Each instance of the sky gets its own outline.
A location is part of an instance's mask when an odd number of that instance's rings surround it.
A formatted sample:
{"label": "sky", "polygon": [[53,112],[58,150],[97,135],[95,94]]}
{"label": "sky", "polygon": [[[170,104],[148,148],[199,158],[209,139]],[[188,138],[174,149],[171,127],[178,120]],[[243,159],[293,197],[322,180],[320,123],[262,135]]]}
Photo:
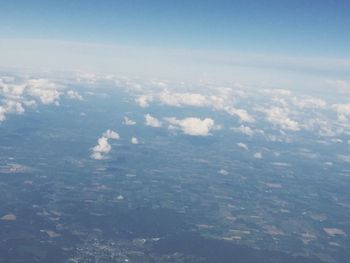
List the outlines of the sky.
{"label": "sky", "polygon": [[[215,71],[221,71],[220,77],[243,76],[259,79],[260,75],[274,76],[276,71],[285,70],[281,75],[302,74],[322,77],[329,71],[329,78],[346,79],[350,68],[350,15],[350,1],[325,0],[319,1],[303,0],[221,1],[194,0],[190,1],[139,1],[135,0],[125,1],[65,0],[57,1],[13,0],[1,1],[0,20],[0,54],[3,58],[0,65],[4,67],[29,66],[66,68],[86,70],[120,71],[150,74],[150,68],[159,68],[159,75],[163,71],[177,76],[185,72],[192,74],[209,75]],[[260,80],[268,82],[269,78]]]}

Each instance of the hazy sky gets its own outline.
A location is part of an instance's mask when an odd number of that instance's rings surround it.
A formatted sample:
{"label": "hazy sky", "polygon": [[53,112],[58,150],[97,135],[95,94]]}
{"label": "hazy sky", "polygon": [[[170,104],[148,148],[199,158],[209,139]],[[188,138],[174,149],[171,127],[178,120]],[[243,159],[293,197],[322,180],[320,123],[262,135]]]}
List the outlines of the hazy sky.
{"label": "hazy sky", "polygon": [[[195,0],[187,1],[151,1],[125,1],[66,0],[56,1],[13,0],[1,1],[0,18],[0,54],[2,58],[1,66],[57,66],[63,68],[97,69],[109,71],[127,69],[147,72],[151,68],[176,72],[181,69],[181,64],[186,66],[188,71],[195,69],[205,75],[221,66],[226,75],[230,75],[230,66],[237,75],[249,75],[251,72],[243,72],[247,67],[254,68],[256,75],[266,75],[266,71],[285,69],[284,74],[309,74],[323,76],[329,74],[329,78],[345,79],[350,68],[350,1],[329,0],[302,0],[218,1]],[[192,69],[187,68],[192,64]]]}

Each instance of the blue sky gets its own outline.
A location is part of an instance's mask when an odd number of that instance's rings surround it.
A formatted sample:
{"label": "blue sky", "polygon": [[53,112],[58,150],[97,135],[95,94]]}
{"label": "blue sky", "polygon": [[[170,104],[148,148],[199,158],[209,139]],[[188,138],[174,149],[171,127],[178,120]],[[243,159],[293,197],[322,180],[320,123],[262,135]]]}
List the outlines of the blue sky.
{"label": "blue sky", "polygon": [[220,49],[249,52],[275,52],[283,54],[304,55],[318,55],[344,57],[349,57],[350,51],[350,35],[348,30],[350,26],[350,2],[325,0],[319,1],[300,0],[294,1],[281,0],[277,1],[233,1],[163,1],[86,1],[79,0],[71,1],[35,1],[31,0],[21,1],[12,0],[1,3],[1,16],[0,21],[2,37],[15,38],[26,38],[53,39],[111,44],[146,45],[175,48],[189,48]]}
{"label": "blue sky", "polygon": [[[346,71],[350,57],[350,2],[330,0],[302,0],[289,1],[285,0],[255,1],[208,1],[204,0],[180,1],[139,1],[135,0],[125,1],[66,0],[56,1],[12,0],[10,1],[1,1],[0,22],[1,39],[17,41],[11,43],[12,48],[27,49],[26,40],[35,40],[62,41],[78,43],[90,43],[100,45],[113,45],[140,49],[147,48],[159,50],[182,50],[190,53],[199,51],[208,54],[217,52],[231,54],[255,54],[269,56],[308,58],[321,58],[346,60]],[[3,41],[2,53],[5,53],[6,47]],[[4,55],[17,52],[9,50]],[[35,49],[27,48],[29,53]]]}

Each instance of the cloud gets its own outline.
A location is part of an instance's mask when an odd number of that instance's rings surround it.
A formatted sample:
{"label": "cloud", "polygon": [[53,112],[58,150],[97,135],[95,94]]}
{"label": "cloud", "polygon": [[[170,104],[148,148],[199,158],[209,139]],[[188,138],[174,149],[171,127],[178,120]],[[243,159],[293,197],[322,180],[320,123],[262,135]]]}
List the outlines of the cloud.
{"label": "cloud", "polygon": [[131,139],[131,143],[134,144],[138,144],[139,142],[137,138],[136,137],[132,137]]}
{"label": "cloud", "polygon": [[103,135],[103,137],[106,137],[108,139],[119,139],[120,137],[118,133],[113,131],[113,130],[108,129]]}
{"label": "cloud", "polygon": [[181,129],[184,134],[195,136],[206,136],[210,135],[210,131],[215,128],[215,124],[213,119],[209,118],[201,119],[193,117],[191,117],[179,120],[173,117],[169,118],[164,119],[170,123],[169,129]]}
{"label": "cloud", "polygon": [[255,133],[255,131],[248,126],[243,125],[239,125],[241,126],[235,128],[231,128],[231,130],[233,130],[235,132],[239,132],[244,134],[248,136],[253,136]]}
{"label": "cloud", "polygon": [[67,90],[67,95],[70,99],[81,100],[79,101],[83,100],[83,97],[76,91],[70,90],[68,92]]}
{"label": "cloud", "polygon": [[293,104],[301,109],[312,108],[324,108],[327,104],[324,100],[317,98],[300,98],[294,97],[292,100]]}
{"label": "cloud", "polygon": [[211,107],[216,110],[225,112],[233,116],[237,117],[243,122],[254,122],[254,119],[246,110],[233,107],[231,104],[232,100],[229,99],[231,90],[228,91],[223,88],[221,94],[215,95],[207,96],[197,93],[170,93],[168,90],[160,94],[159,99],[162,103],[167,105],[180,107],[182,106],[205,107]]}
{"label": "cloud", "polygon": [[136,98],[136,101],[139,106],[144,108],[149,106],[149,103],[152,102],[153,99],[152,96],[148,95],[141,95],[143,96],[138,96],[140,97]]}
{"label": "cloud", "polygon": [[343,122],[347,122],[349,120],[350,114],[350,104],[334,104],[333,107],[336,110],[337,114],[338,121]]}
{"label": "cloud", "polygon": [[137,124],[136,123],[136,122],[130,119],[126,116],[124,118],[123,124],[125,125],[129,125],[129,126]]}
{"label": "cloud", "polygon": [[146,114],[145,117],[145,125],[153,127],[158,128],[162,126],[162,124],[158,119],[154,117],[149,114]]}
{"label": "cloud", "polygon": [[244,143],[241,142],[237,143],[237,146],[245,150],[248,150],[249,149],[247,145]]}
{"label": "cloud", "polygon": [[21,102],[16,101],[12,100],[4,100],[3,102],[4,104],[0,106],[0,122],[4,121],[6,119],[6,115],[10,113],[18,114],[22,114],[25,111]]}
{"label": "cloud", "polygon": [[92,159],[99,160],[103,159],[105,155],[109,153],[111,150],[111,146],[109,143],[109,139],[113,139],[116,140],[120,138],[118,133],[112,130],[108,129],[98,140],[97,145],[92,148],[92,153],[90,156]]}
{"label": "cloud", "polygon": [[298,122],[294,120],[292,120],[289,116],[289,109],[285,107],[284,108],[275,106],[271,106],[273,107],[260,109],[261,112],[265,113],[266,116],[268,121],[273,124],[276,125],[285,130],[297,131],[301,130]]}
{"label": "cloud", "polygon": [[204,95],[199,93],[183,92],[172,92],[167,89],[159,92],[158,90],[154,91],[152,95],[148,94],[146,95],[142,95],[136,98],[136,102],[142,107],[148,107],[151,101],[158,102],[163,105],[171,106],[176,107],[183,107],[187,106],[196,107],[210,107],[215,110],[219,111],[223,111],[231,115],[239,118],[243,122],[254,122],[255,120],[246,110],[237,108],[232,105],[234,101],[233,96],[237,97],[243,94],[243,92],[235,91],[229,88],[223,88],[219,89],[209,89],[209,93],[213,93],[216,95]]}
{"label": "cloud", "polygon": [[31,102],[27,100],[27,99],[23,97],[25,89],[25,84],[17,84],[11,83],[15,80],[12,78],[1,77],[0,80],[0,98],[2,97],[0,108],[0,122],[5,120],[7,114],[21,114],[25,112],[24,106],[31,106]]}
{"label": "cloud", "polygon": [[243,109],[238,109],[233,107],[229,107],[225,109],[226,112],[231,115],[236,116],[243,122],[253,122],[255,121],[254,117],[249,114],[248,113],[247,111]]}
{"label": "cloud", "polygon": [[166,90],[166,91],[161,92],[158,99],[162,103],[167,105],[180,107],[181,106],[190,106],[201,107],[210,105],[210,103],[206,97],[200,94],[196,93],[172,93]]}
{"label": "cloud", "polygon": [[10,113],[17,114],[21,114],[25,111],[25,107],[32,107],[36,105],[36,101],[40,102],[44,104],[48,104],[55,103],[57,106],[59,103],[60,92],[58,89],[62,88],[62,87],[47,79],[25,79],[17,80],[13,78],[0,77],[0,97],[3,97],[0,111],[0,121],[6,120],[6,115]]}
{"label": "cloud", "polygon": [[262,153],[261,152],[257,152],[255,153],[254,153],[253,157],[257,159],[262,159]]}
{"label": "cloud", "polygon": [[49,104],[53,103],[58,104],[58,101],[61,93],[57,90],[58,88],[56,84],[46,79],[32,79],[28,80],[26,87],[27,85],[28,92],[32,97],[39,98],[42,103],[45,104]]}

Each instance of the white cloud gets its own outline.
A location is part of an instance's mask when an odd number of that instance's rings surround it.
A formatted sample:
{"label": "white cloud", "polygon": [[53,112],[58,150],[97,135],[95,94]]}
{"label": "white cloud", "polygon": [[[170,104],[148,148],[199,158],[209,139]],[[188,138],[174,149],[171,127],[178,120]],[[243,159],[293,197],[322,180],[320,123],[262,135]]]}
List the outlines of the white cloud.
{"label": "white cloud", "polygon": [[234,128],[232,128],[230,129],[236,132],[239,132],[249,136],[253,136],[254,135],[254,131],[249,127],[248,126],[240,125],[241,126]]}
{"label": "white cloud", "polygon": [[248,150],[249,149],[247,145],[244,143],[241,142],[237,143],[237,146],[245,150]]}
{"label": "white cloud", "polygon": [[103,155],[99,152],[95,152],[95,151],[89,156],[93,159],[98,160],[102,160],[103,159]]}
{"label": "white cloud", "polygon": [[151,114],[146,114],[145,117],[145,125],[153,127],[158,128],[162,126],[161,122],[156,118],[150,115]]}
{"label": "white cloud", "polygon": [[254,155],[254,158],[258,159],[262,159],[262,153],[261,152],[258,152],[254,153],[253,157]]}
{"label": "white cloud", "polygon": [[299,124],[297,121],[293,120],[289,117],[289,110],[288,108],[284,108],[273,106],[272,107],[263,109],[260,109],[260,111],[264,112],[266,115],[268,121],[273,124],[276,125],[280,126],[281,128],[285,130],[298,131],[300,130]]}
{"label": "white cloud", "polygon": [[132,137],[131,139],[131,143],[134,144],[138,144],[139,142],[137,138],[136,137]]}
{"label": "white cloud", "polygon": [[333,128],[335,128],[332,124],[332,122],[328,119],[326,119],[318,117],[313,117],[315,118],[309,118],[304,121],[304,128],[308,129],[308,130],[316,132],[318,135],[328,137],[332,137],[337,135],[337,131]]}
{"label": "white cloud", "polygon": [[24,96],[25,88],[25,84],[20,84],[10,83],[15,80],[12,78],[8,78],[0,78],[0,97],[2,97],[0,108],[0,122],[4,121],[7,114],[22,114],[25,110],[24,106],[31,107],[31,101],[27,100]]}
{"label": "white cloud", "polygon": [[247,111],[243,109],[239,109],[232,107],[227,107],[225,110],[228,114],[239,117],[239,119],[243,122],[253,122],[255,121],[254,117],[250,115]]}
{"label": "white cloud", "polygon": [[195,106],[197,107],[208,106],[209,103],[207,98],[204,96],[200,94],[196,93],[171,93],[168,91],[164,91],[160,93],[159,97],[159,101],[164,104],[172,106]]}
{"label": "white cloud", "polygon": [[130,119],[126,116],[124,118],[123,124],[126,125],[130,125],[128,126],[132,125],[135,125],[136,123],[136,122]]}
{"label": "white cloud", "polygon": [[119,139],[120,137],[118,133],[112,130],[108,129],[103,135],[103,137],[106,137],[108,139]]}
{"label": "white cloud", "polygon": [[67,96],[71,99],[72,99],[81,100],[79,101],[83,100],[83,98],[77,91],[76,91],[71,90],[67,91]]}
{"label": "white cloud", "polygon": [[4,104],[0,106],[0,122],[4,121],[6,119],[6,115],[10,113],[18,114],[22,114],[25,111],[21,102],[16,101],[12,100],[4,100],[3,102]]}
{"label": "white cloud", "polygon": [[239,93],[238,91],[233,92],[232,89],[226,88],[222,88],[220,89],[213,89],[210,91],[215,93],[215,95],[204,95],[199,93],[183,92],[172,92],[168,90],[159,91],[155,91],[154,94],[142,95],[136,98],[136,102],[142,107],[148,107],[150,102],[154,101],[164,105],[179,107],[189,106],[196,107],[210,107],[214,109],[214,110],[223,111],[231,115],[239,118],[243,122],[254,122],[254,119],[246,110],[233,107],[234,97],[235,95],[237,97]]}
{"label": "white cloud", "polygon": [[108,129],[98,140],[97,145],[92,148],[92,153],[90,156],[92,159],[99,160],[103,159],[105,155],[109,153],[111,150],[111,146],[109,143],[109,139],[119,139],[119,134],[116,132],[112,130]]}
{"label": "white cloud", "polygon": [[298,107],[302,109],[309,108],[324,108],[327,104],[324,100],[317,98],[300,98],[294,97],[292,100],[293,104]]}
{"label": "white cloud", "polygon": [[152,96],[148,95],[141,95],[143,96],[138,96],[140,97],[136,98],[136,102],[137,102],[139,106],[144,108],[149,106],[149,103],[152,102],[153,99]]}
{"label": "white cloud", "polygon": [[1,94],[7,98],[14,99],[19,99],[23,95],[25,88],[25,84],[21,84],[5,83],[0,79],[0,94]]}
{"label": "white cloud", "polygon": [[56,84],[46,79],[32,79],[28,80],[27,85],[28,93],[32,96],[40,99],[40,101],[44,104],[49,104],[53,103],[58,104],[58,101],[61,93],[58,90],[58,88]]}
{"label": "white cloud", "polygon": [[349,120],[350,114],[350,104],[334,104],[333,107],[336,111],[337,113],[338,121],[343,122],[347,122]]}
{"label": "white cloud", "polygon": [[179,120],[173,117],[169,118],[164,119],[170,123],[169,129],[170,128],[176,128],[181,129],[184,134],[195,136],[206,136],[210,135],[210,131],[215,128],[215,124],[213,119],[209,118],[201,119],[193,117],[191,117]]}

